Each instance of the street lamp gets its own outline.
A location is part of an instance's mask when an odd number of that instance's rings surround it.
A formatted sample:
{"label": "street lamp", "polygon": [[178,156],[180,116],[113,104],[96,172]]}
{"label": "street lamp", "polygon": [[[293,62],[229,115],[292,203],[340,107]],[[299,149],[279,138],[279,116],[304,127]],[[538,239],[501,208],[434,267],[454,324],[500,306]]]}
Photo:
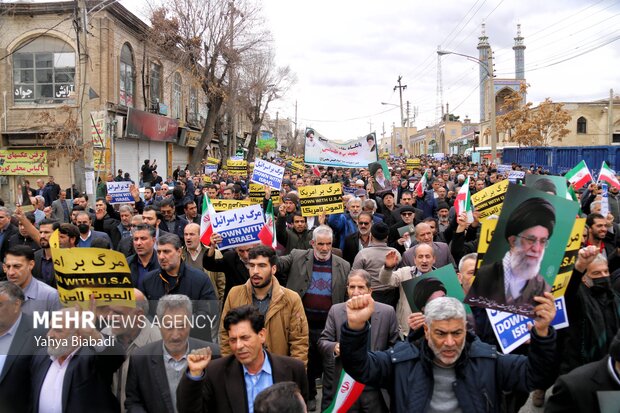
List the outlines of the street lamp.
{"label": "street lamp", "polygon": [[451,54],[461,56],[466,58],[469,60],[477,63],[485,69],[489,78],[489,84],[491,112],[490,116],[491,138],[491,162],[495,162],[497,154],[496,116],[496,102],[494,92],[494,83],[492,53],[491,49],[489,47],[488,60],[486,63],[475,57],[455,52],[442,50],[438,50],[437,53],[440,56]]}

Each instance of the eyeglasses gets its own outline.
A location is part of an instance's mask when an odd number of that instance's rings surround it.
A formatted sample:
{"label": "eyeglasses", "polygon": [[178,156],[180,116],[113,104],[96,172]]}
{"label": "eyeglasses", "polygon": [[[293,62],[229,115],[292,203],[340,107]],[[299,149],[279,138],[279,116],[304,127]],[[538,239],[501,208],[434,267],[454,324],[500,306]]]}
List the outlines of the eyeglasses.
{"label": "eyeglasses", "polygon": [[411,212],[402,212],[401,215],[406,216],[410,216],[414,214]]}
{"label": "eyeglasses", "polygon": [[527,248],[531,247],[535,244],[538,244],[544,247],[547,247],[549,243],[549,239],[547,238],[539,238],[541,239],[534,237],[525,237],[518,235],[516,236],[521,239],[523,243],[523,245]]}
{"label": "eyeglasses", "polygon": [[368,222],[364,222],[358,221],[358,226],[368,226],[372,223]]}

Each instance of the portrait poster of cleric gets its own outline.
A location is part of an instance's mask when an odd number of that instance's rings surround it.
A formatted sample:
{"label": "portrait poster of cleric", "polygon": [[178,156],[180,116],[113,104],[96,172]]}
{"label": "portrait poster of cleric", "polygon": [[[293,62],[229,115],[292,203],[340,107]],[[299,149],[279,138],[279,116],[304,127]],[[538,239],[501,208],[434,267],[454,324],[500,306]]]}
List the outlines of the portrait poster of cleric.
{"label": "portrait poster of cleric", "polygon": [[470,305],[529,316],[533,316],[533,309],[536,304],[534,297],[550,291],[560,266],[578,209],[577,203],[545,192],[519,185],[510,184],[506,194],[501,213],[487,251],[470,290],[464,301]]}

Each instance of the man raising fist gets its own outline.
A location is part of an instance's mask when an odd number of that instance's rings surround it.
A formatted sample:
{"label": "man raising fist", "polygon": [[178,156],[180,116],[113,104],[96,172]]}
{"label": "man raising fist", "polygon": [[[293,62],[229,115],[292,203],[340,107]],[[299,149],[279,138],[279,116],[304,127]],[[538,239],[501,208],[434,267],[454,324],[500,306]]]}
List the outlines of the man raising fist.
{"label": "man raising fist", "polygon": [[431,301],[425,307],[424,339],[419,342],[400,342],[392,349],[376,352],[367,352],[370,329],[367,322],[374,311],[374,301],[369,294],[354,297],[347,301],[347,321],[342,327],[340,342],[340,354],[344,368],[356,381],[372,386],[386,388],[394,395],[392,409],[396,411],[478,411],[485,409],[492,412],[500,411],[502,391],[517,390],[529,392],[537,388],[546,388],[556,376],[555,330],[550,326],[556,312],[553,297],[549,292],[535,298],[537,305],[534,309],[536,317],[531,333],[530,351],[528,356],[498,354],[495,349],[467,332],[465,310],[461,302],[451,297],[441,297]]}

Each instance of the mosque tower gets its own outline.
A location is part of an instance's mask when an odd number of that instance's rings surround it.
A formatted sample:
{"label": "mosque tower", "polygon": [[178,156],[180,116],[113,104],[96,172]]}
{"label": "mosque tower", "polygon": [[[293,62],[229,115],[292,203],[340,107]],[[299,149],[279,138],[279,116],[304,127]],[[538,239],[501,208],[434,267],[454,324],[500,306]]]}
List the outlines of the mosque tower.
{"label": "mosque tower", "polygon": [[[524,51],[526,47],[524,44],[524,39],[521,34],[521,25],[517,23],[517,37],[514,38],[515,42],[513,47],[512,47],[515,53],[515,78],[519,80],[524,80]],[[480,50],[480,43],[478,47]]]}
{"label": "mosque tower", "polygon": [[486,88],[482,86],[484,85],[490,71],[488,68],[488,63],[489,53],[491,53],[491,48],[486,35],[485,30],[485,23],[482,23],[482,30],[477,48],[479,51],[479,60],[484,64],[479,67],[480,91],[480,121],[486,120],[487,117],[485,107],[485,98]]}

